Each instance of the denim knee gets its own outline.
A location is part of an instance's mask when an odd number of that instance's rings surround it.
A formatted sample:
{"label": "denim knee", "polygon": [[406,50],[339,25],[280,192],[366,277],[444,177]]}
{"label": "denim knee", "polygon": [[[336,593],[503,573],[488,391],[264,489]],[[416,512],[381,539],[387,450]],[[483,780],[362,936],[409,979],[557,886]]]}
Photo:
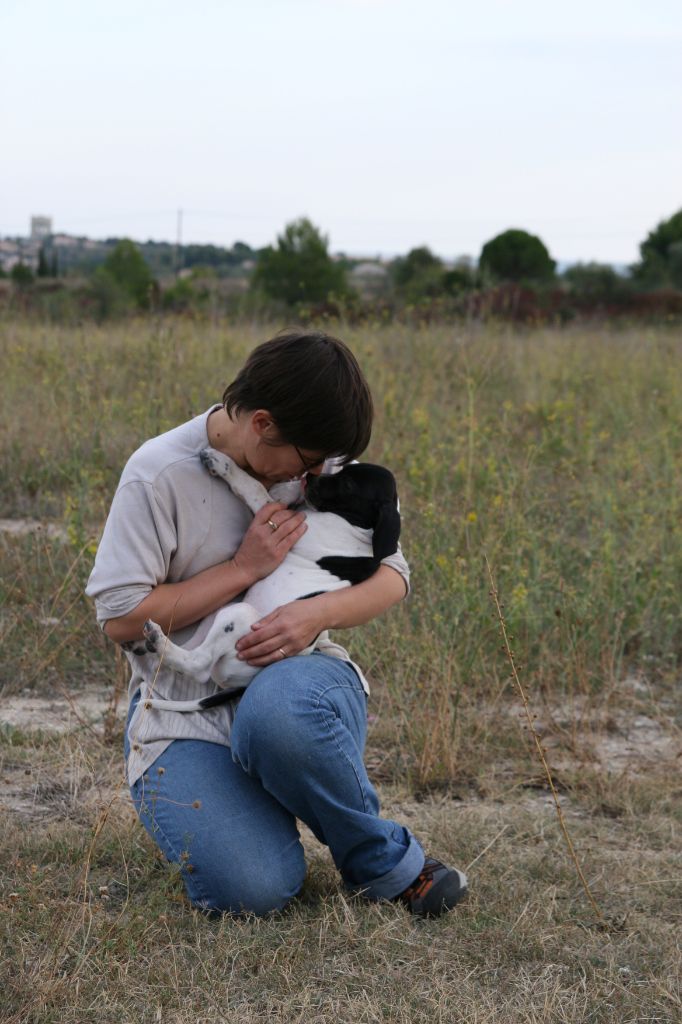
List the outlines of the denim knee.
{"label": "denim knee", "polygon": [[234,760],[249,774],[257,774],[256,765],[266,754],[270,766],[285,762],[290,768],[297,762],[306,762],[311,755],[310,747],[319,717],[319,698],[311,691],[299,691],[294,698],[288,687],[289,678],[286,673],[270,673],[267,677],[265,669],[242,698],[232,728],[230,741]]}
{"label": "denim knee", "polygon": [[233,724],[230,741],[233,757],[249,774],[257,774],[256,764],[265,753],[270,766],[280,763],[291,769],[296,765],[304,768],[320,755],[319,741],[328,734],[329,722],[337,718],[335,700],[340,699],[339,691],[343,691],[352,698],[345,708],[346,717],[354,719],[352,730],[361,749],[363,745],[366,725],[366,698],[360,682],[352,667],[333,658],[311,655],[292,658],[264,669],[249,687],[241,701]]}
{"label": "denim knee", "polygon": [[246,837],[242,849],[227,859],[218,834],[211,832],[200,837],[184,836],[182,849],[153,821],[137,799],[136,806],[144,827],[163,852],[167,860],[178,865],[188,898],[197,909],[209,912],[253,913],[259,916],[281,909],[296,895],[302,886],[306,875],[306,864],[304,854],[298,838],[281,846],[275,846],[274,836]]}
{"label": "denim knee", "polygon": [[306,871],[303,856],[298,869],[290,873],[273,871],[272,864],[260,871],[257,865],[249,865],[248,875],[239,871],[240,877],[235,877],[235,872],[228,867],[223,876],[215,872],[209,877],[184,876],[187,894],[193,906],[204,912],[243,914],[251,913],[261,917],[284,908],[296,895],[302,887]]}
{"label": "denim knee", "polygon": [[[176,741],[162,756],[164,770],[151,780],[144,775],[130,789],[135,808],[146,831],[168,861],[178,866],[190,903],[203,912],[253,913],[260,916],[283,908],[300,890],[306,874],[305,857],[294,819],[258,785],[250,781],[239,767],[233,764],[229,748],[197,741]],[[206,776],[216,778],[213,786],[204,779],[196,801],[197,763],[202,759]]]}

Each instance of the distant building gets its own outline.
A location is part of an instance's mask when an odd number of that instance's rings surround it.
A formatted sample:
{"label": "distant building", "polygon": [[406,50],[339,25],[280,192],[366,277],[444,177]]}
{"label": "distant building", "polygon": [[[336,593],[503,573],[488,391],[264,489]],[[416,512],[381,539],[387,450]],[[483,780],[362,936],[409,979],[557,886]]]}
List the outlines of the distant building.
{"label": "distant building", "polygon": [[0,265],[5,272],[9,272],[17,263],[22,263],[34,271],[37,269],[41,242],[33,239],[18,238],[8,239],[0,240]]}
{"label": "distant building", "polygon": [[359,292],[363,298],[373,298],[383,295],[388,289],[388,272],[386,267],[376,262],[365,261],[358,264],[350,271],[349,278],[352,285]]}
{"label": "distant building", "polygon": [[8,239],[4,240],[0,240],[0,266],[7,274],[17,263],[21,262],[21,252],[19,244],[15,241]]}
{"label": "distant building", "polygon": [[30,235],[26,237],[12,237],[0,238],[0,267],[6,273],[10,272],[17,264],[23,264],[34,272],[38,269],[41,250],[49,250],[53,248],[52,235],[53,222],[51,217],[35,215],[30,217]]}
{"label": "distant building", "polygon": [[79,239],[73,236],[64,234],[53,235],[52,240],[54,246],[61,247],[73,248],[79,246]]}
{"label": "distant building", "polygon": [[30,237],[32,240],[41,241],[49,237],[52,233],[52,218],[44,216],[31,216],[31,223]]}

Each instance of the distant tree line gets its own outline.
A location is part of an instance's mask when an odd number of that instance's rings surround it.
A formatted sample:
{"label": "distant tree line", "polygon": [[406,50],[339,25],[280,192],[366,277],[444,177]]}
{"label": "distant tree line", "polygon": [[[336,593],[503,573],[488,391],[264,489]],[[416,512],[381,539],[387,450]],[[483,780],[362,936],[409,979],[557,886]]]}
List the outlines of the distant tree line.
{"label": "distant tree line", "polygon": [[[161,279],[185,269],[192,269],[198,266],[211,268],[220,276],[240,275],[244,264],[257,260],[259,251],[238,240],[229,248],[208,244],[175,245],[168,242],[149,241],[136,243],[153,276]],[[87,277],[100,266],[123,239],[112,238],[96,241],[86,238],[70,238],[68,244],[60,240],[60,236],[52,236],[45,240],[40,249],[36,277]]]}
{"label": "distant tree line", "polygon": [[[370,315],[374,309],[393,315],[410,309],[430,316],[487,313],[525,318],[555,316],[565,320],[579,314],[654,311],[682,313],[682,210],[656,226],[640,245],[641,260],[622,275],[608,264],[578,263],[557,274],[556,264],[541,239],[517,227],[500,233],[483,245],[477,264],[466,257],[449,266],[424,245],[390,262],[378,297],[370,302],[353,287],[353,269],[359,261],[330,255],[328,238],[306,217],[288,223],[272,245],[258,251],[239,241],[228,250],[214,245],[173,246],[168,243],[137,244],[126,238],[103,242],[105,257],[91,268],[77,298],[83,311],[102,319],[136,310],[161,310],[190,313],[206,311],[255,310],[277,314],[296,309],[297,313],[338,312],[348,315]],[[61,272],[61,253],[47,245],[41,249],[36,276],[46,284]],[[34,272],[19,262],[9,274],[17,290],[28,296],[34,283]]]}

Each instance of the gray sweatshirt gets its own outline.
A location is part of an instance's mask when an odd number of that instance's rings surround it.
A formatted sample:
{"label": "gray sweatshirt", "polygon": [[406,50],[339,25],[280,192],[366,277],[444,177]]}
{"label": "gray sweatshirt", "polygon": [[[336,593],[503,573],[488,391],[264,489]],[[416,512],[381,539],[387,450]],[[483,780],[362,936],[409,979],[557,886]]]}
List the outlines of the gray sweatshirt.
{"label": "gray sweatshirt", "polygon": [[[252,514],[222,480],[209,475],[197,456],[208,445],[207,422],[209,414],[221,406],[216,405],[193,419],[145,443],[131,457],[125,467],[106,522],[86,591],[95,601],[98,624],[130,613],[158,584],[180,582],[234,556],[252,520]],[[228,745],[236,701],[206,711],[188,714],[145,708],[141,700],[129,725],[130,753],[126,770],[130,786],[148,769],[174,739],[196,739]],[[141,688],[143,698],[150,695],[176,700],[192,700],[208,695],[205,685],[162,667],[154,680],[145,676],[145,658],[126,652],[131,668],[129,697]],[[191,650],[204,640],[216,613],[171,634],[173,642]],[[317,651],[351,662],[346,650],[330,640],[326,631],[317,639]],[[400,549],[382,561],[400,573],[409,587],[409,569]],[[336,467],[331,460],[323,471],[332,473]],[[367,683],[358,667],[354,666],[368,693]]]}

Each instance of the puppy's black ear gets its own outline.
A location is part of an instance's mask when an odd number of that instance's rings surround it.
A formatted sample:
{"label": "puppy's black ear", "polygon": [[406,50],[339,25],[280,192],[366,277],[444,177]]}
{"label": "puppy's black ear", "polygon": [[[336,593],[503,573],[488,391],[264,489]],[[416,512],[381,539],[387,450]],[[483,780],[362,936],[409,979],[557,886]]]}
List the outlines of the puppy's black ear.
{"label": "puppy's black ear", "polygon": [[398,545],[401,525],[400,516],[396,505],[392,502],[385,502],[380,506],[378,515],[373,532],[373,555],[376,561],[380,561],[384,558],[396,552]]}

